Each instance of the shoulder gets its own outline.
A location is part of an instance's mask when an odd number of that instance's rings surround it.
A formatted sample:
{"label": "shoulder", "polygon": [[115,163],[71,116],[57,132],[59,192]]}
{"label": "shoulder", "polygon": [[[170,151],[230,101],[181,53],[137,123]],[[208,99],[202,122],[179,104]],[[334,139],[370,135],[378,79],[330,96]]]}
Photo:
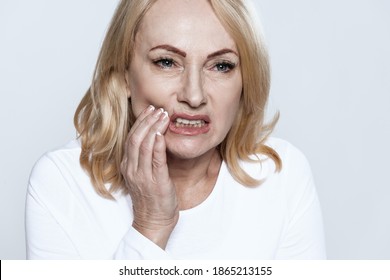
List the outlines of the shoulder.
{"label": "shoulder", "polygon": [[270,137],[264,144],[268,146],[275,150],[281,159],[282,163],[282,173],[287,173],[306,172],[310,173],[311,171],[309,163],[307,158],[301,150],[289,142],[283,139],[274,137]]}
{"label": "shoulder", "polygon": [[288,199],[287,203],[290,207],[292,209],[296,208],[298,203],[303,200],[312,201],[316,198],[316,193],[314,181],[310,164],[303,152],[299,149],[287,141],[277,138],[270,138],[266,144],[274,149],[279,155],[282,161],[282,169],[279,173],[275,173],[274,176],[277,177],[281,187],[284,191]]}
{"label": "shoulder", "polygon": [[[281,172],[276,174],[283,176],[299,173],[302,172],[306,173],[310,173],[310,166],[306,157],[301,150],[289,142],[283,139],[274,137],[270,137],[265,141],[264,145],[270,147],[277,153],[280,158],[282,162],[282,168]],[[263,178],[271,176],[275,173],[275,165],[274,161],[262,154],[256,154],[258,155],[253,155],[249,158],[256,160],[253,162],[241,162],[241,166],[245,169],[244,170],[257,179],[260,174],[258,173],[261,169],[261,177]],[[256,159],[261,159],[261,168],[259,168],[259,165]]]}
{"label": "shoulder", "polygon": [[263,189],[265,186],[278,189],[285,193],[286,197],[296,197],[307,191],[307,188],[313,188],[313,182],[312,173],[310,165],[306,157],[301,150],[289,142],[280,138],[270,137],[264,144],[274,150],[279,156],[282,162],[282,168],[280,172],[276,172],[275,163],[271,159],[259,154],[253,158],[261,158],[261,164],[255,161],[253,162],[241,162],[241,165],[247,174],[254,178],[264,180]]}
{"label": "shoulder", "polygon": [[269,137],[265,143],[265,145],[266,145],[272,148],[278,153],[282,160],[306,160],[306,158],[300,149],[288,141],[280,138],[273,137]]}
{"label": "shoulder", "polygon": [[81,148],[80,144],[78,140],[73,140],[60,147],[47,152],[40,157],[32,168],[29,181],[29,188],[38,188],[42,191],[49,186],[52,190],[56,185],[60,185],[62,182],[67,181],[69,177],[84,173],[79,163]]}
{"label": "shoulder", "polygon": [[81,153],[81,148],[80,144],[78,140],[73,140],[60,147],[47,152],[40,157],[35,164],[32,170],[31,176],[38,175],[42,172],[46,172],[50,169],[52,169],[61,165],[75,166],[74,164],[79,161],[80,151]]}

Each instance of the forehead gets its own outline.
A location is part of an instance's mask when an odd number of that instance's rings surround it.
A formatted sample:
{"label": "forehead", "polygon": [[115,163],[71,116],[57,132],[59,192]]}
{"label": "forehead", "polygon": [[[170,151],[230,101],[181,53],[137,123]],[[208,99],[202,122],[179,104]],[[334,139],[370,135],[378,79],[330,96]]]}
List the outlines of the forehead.
{"label": "forehead", "polygon": [[215,51],[215,49],[227,48],[236,49],[234,41],[216,16],[211,6],[207,0],[158,0],[148,11],[142,20],[141,25],[137,33],[137,38],[140,43],[151,47],[155,45],[165,44],[169,44],[179,48],[191,50],[205,50]]}

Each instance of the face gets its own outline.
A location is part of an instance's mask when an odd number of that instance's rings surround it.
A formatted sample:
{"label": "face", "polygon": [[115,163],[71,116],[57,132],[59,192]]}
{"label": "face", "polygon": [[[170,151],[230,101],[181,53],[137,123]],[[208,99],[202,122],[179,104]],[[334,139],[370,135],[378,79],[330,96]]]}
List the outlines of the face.
{"label": "face", "polygon": [[187,159],[198,157],[214,149],[224,140],[237,114],[242,87],[239,55],[234,41],[224,28],[217,18],[207,0],[159,0],[151,8],[144,17],[137,33],[134,52],[127,76],[134,115],[137,116],[150,104],[158,108],[163,108],[169,113],[170,123],[165,135],[168,153],[178,158]]}

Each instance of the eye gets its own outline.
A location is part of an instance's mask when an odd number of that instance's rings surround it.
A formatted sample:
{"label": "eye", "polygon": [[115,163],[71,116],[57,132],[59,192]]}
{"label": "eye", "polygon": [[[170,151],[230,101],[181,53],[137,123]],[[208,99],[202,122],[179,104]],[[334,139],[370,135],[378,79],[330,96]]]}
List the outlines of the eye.
{"label": "eye", "polygon": [[216,71],[224,73],[228,72],[235,68],[235,64],[234,63],[226,62],[219,62],[221,63],[217,63],[214,67]]}
{"label": "eye", "polygon": [[174,66],[174,61],[172,59],[166,58],[160,58],[162,59],[155,60],[153,63],[158,66],[165,69],[170,68]]}

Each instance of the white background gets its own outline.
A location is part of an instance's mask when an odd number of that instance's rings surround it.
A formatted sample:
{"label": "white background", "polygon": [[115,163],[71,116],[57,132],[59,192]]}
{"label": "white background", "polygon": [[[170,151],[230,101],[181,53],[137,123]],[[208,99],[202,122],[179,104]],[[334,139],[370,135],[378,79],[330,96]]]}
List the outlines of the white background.
{"label": "white background", "polygon": [[[390,2],[385,0],[295,0],[254,0],[259,7],[267,42],[269,46],[273,73],[270,107],[270,113],[280,110],[281,116],[275,135],[285,138],[301,149],[311,162],[323,210],[326,233],[328,255],[329,259],[390,259],[390,20]],[[0,0],[0,173],[0,259],[25,259],[24,214],[25,192],[30,171],[35,161],[46,151],[61,145],[75,137],[72,120],[75,109],[89,84],[103,37],[117,1],[89,0],[78,1],[26,0]]]}

